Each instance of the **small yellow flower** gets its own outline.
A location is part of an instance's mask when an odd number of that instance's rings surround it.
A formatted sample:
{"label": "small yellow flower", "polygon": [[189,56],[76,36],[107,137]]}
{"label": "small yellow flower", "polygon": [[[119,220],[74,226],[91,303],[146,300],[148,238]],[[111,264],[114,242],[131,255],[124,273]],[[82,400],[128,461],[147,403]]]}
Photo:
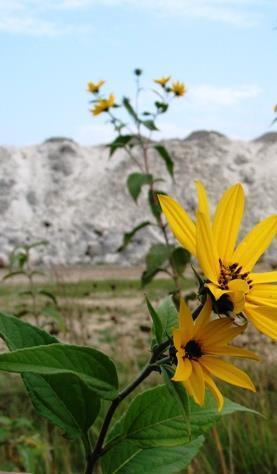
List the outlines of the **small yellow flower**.
{"label": "small yellow flower", "polygon": [[175,81],[170,88],[171,92],[172,92],[177,96],[184,96],[187,91],[187,89],[184,83],[183,83],[179,81]]}
{"label": "small yellow flower", "polygon": [[239,334],[244,331],[245,326],[235,326],[229,318],[221,318],[210,321],[211,308],[211,300],[208,298],[197,319],[193,321],[192,315],[186,303],[181,299],[180,303],[179,320],[179,328],[173,331],[173,340],[176,351],[177,365],[172,381],[181,382],[197,404],[202,405],[204,404],[206,385],[210,390],[217,401],[218,411],[222,410],[224,399],[213,379],[215,377],[229,383],[255,392],[255,388],[251,380],[247,374],[230,363],[218,358],[218,356],[231,356],[259,360],[259,357],[254,353],[250,351],[229,345],[230,341]]}
{"label": "small yellow flower", "polygon": [[89,81],[87,85],[87,91],[91,93],[98,93],[100,89],[105,83],[105,81],[103,80],[101,80],[96,83]]}
{"label": "small yellow flower", "polygon": [[109,110],[115,103],[115,96],[112,94],[111,93],[107,99],[99,99],[96,103],[94,107],[90,110],[93,115],[96,116],[100,114]]}
{"label": "small yellow flower", "polygon": [[236,314],[243,312],[248,319],[255,325],[257,329],[276,340],[277,338],[277,271],[265,273],[254,273],[253,268],[261,256],[270,245],[277,233],[277,214],[270,216],[259,223],[236,245],[244,209],[244,192],[240,183],[233,186],[226,191],[221,197],[212,220],[210,216],[209,205],[205,189],[201,182],[197,180],[196,185],[198,194],[199,206],[196,215],[196,222],[194,222],[182,207],[171,197],[162,195],[158,196],[161,206],[170,227],[176,238],[192,255],[196,256],[207,279],[206,285],[217,301],[224,296],[231,304],[232,311]]}
{"label": "small yellow flower", "polygon": [[154,80],[154,82],[162,86],[163,87],[165,87],[167,83],[168,83],[171,78],[171,76],[164,76],[159,79]]}

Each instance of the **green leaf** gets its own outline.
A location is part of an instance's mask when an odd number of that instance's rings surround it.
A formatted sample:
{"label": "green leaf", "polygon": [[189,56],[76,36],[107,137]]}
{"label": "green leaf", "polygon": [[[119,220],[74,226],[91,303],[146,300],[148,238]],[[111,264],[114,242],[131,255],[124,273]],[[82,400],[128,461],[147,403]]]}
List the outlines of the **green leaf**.
{"label": "green leaf", "polygon": [[154,121],[152,120],[140,120],[140,123],[145,127],[151,131],[157,131],[159,130],[156,126]]}
{"label": "green leaf", "polygon": [[72,374],[76,376],[95,392],[99,396],[106,399],[112,399],[117,395],[118,382],[116,370],[112,361],[103,353],[93,348],[62,344],[52,344],[45,346],[41,346],[22,349],[9,353],[0,354],[0,370],[19,373],[32,373],[41,375]]}
{"label": "green leaf", "polygon": [[[79,378],[72,374],[64,374],[45,376],[30,374],[23,374],[22,378],[34,406],[39,415],[46,418],[63,430],[68,438],[74,438],[82,436],[89,428],[93,423],[100,409],[100,401],[98,396],[83,382]],[[11,316],[0,313],[0,336],[6,343],[10,350],[14,350],[22,348],[57,343],[58,340],[44,331],[38,328]]]}
{"label": "green leaf", "polygon": [[42,289],[38,291],[38,294],[40,294],[47,297],[48,298],[52,300],[55,305],[58,305],[57,300],[54,294],[49,291]]}
{"label": "green leaf", "polygon": [[134,172],[128,176],[127,182],[127,186],[129,191],[135,202],[136,202],[139,195],[141,191],[142,186],[147,184],[148,185],[152,183],[153,179],[153,178],[151,174],[143,174],[136,172]]}
{"label": "green leaf", "polygon": [[171,261],[178,275],[180,276],[183,274],[187,264],[190,262],[190,253],[182,247],[179,247],[173,250],[171,257]]}
{"label": "green leaf", "polygon": [[170,257],[171,254],[174,247],[173,245],[160,244],[156,244],[151,247],[146,256],[146,270],[143,272],[141,280],[143,286],[149,283],[157,273],[165,268],[165,265]]}
{"label": "green leaf", "polygon": [[18,270],[20,271],[13,271],[7,274],[3,277],[3,280],[6,280],[14,277],[19,275],[23,275],[27,277],[26,273],[22,270]]}
{"label": "green leaf", "polygon": [[99,397],[81,380],[73,374],[63,373],[49,376],[41,376],[29,374],[23,378],[31,400],[36,410],[41,416],[45,417],[63,430],[68,438],[73,439],[81,436],[88,431],[95,420],[100,410],[101,403]]}
{"label": "green leaf", "polygon": [[126,439],[120,444],[120,449],[116,446],[109,451],[103,456],[101,464],[104,474],[146,474],[150,472],[149,469],[151,466],[151,474],[175,474],[181,471],[190,464],[192,460],[196,455],[203,444],[204,438],[200,437],[190,443],[182,446],[166,447],[157,447],[145,449],[137,447],[135,443]]}
{"label": "green leaf", "polygon": [[165,336],[169,337],[172,335],[172,331],[173,329],[178,327],[178,312],[174,303],[171,296],[167,296],[162,302],[158,308],[157,307],[157,312],[163,326],[163,336]]}
{"label": "green leaf", "polygon": [[160,320],[158,315],[151,304],[147,297],[146,296],[146,301],[149,313],[152,319],[153,325],[153,332],[156,340],[159,345],[162,341],[163,329],[162,324]]}
{"label": "green leaf", "polygon": [[160,218],[162,211],[157,196],[157,194],[166,194],[162,191],[160,191],[154,190],[156,191],[149,190],[148,196],[148,200],[151,211],[154,216],[158,222],[160,222]]}
{"label": "green leaf", "polygon": [[171,379],[174,375],[174,371],[173,367],[169,366],[162,366],[161,368],[164,378],[166,384],[169,391],[179,405],[185,421],[187,423],[189,422],[189,418],[190,412],[188,395],[182,383],[172,381]]}
{"label": "green leaf", "polygon": [[166,102],[161,102],[157,101],[156,100],[155,105],[160,113],[165,113],[168,109],[168,104],[164,103]]}
{"label": "green leaf", "polygon": [[162,145],[155,145],[154,147],[159,154],[162,159],[164,160],[167,170],[171,177],[173,177],[174,173],[174,163],[169,153],[166,148]]}
{"label": "green leaf", "polygon": [[52,305],[47,304],[47,305],[42,308],[41,310],[41,314],[52,319],[58,324],[59,328],[59,329],[63,331],[65,328],[65,323],[63,318],[61,314],[58,310],[57,308]]}
{"label": "green leaf", "polygon": [[131,241],[133,237],[138,231],[147,226],[153,224],[149,221],[145,221],[138,225],[129,232],[125,233],[124,232],[123,241],[122,245],[116,250],[119,252],[123,251],[128,245]]}
{"label": "green leaf", "polygon": [[123,105],[129,114],[135,121],[136,123],[140,122],[140,120],[138,116],[132,106],[129,99],[130,98],[124,97],[122,102],[123,104]]}
{"label": "green leaf", "polygon": [[[183,409],[165,385],[160,386],[150,389],[139,395],[131,402],[126,413],[116,422],[108,436],[106,447],[110,447],[102,457],[102,466],[104,474],[125,473],[140,474],[144,472],[148,472],[151,465],[151,473],[157,473],[173,474],[186,467],[195,455],[203,442],[203,434],[224,415],[223,411],[220,416],[215,401],[211,394],[207,392],[205,404],[202,408],[191,401],[190,406],[190,424],[185,423]],[[226,413],[245,410],[241,405],[230,403]],[[176,459],[181,463],[181,458],[178,453],[186,453],[188,457],[184,456],[183,464],[173,464]],[[186,448],[185,452],[181,448]]]}
{"label": "green leaf", "polygon": [[133,139],[133,135],[119,135],[113,142],[108,145],[110,152],[109,156],[111,157],[119,148],[123,148]]}
{"label": "green leaf", "polygon": [[19,349],[43,345],[59,343],[58,339],[39,328],[32,325],[28,323],[18,319],[13,316],[2,313],[0,313],[0,336],[5,342],[10,350],[13,351]]}

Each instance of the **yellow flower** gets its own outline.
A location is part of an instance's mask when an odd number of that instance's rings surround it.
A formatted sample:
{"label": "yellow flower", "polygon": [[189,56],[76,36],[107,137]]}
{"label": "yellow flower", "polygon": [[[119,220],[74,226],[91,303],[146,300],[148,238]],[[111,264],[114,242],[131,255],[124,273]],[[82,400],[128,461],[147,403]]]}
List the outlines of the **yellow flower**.
{"label": "yellow flower", "polygon": [[276,114],[277,112],[277,104],[273,107],[273,110]]}
{"label": "yellow flower", "polygon": [[187,91],[186,87],[183,82],[177,81],[173,83],[170,89],[176,96],[184,96]]}
{"label": "yellow flower", "polygon": [[250,351],[229,345],[230,341],[244,330],[244,327],[234,325],[230,319],[226,318],[221,318],[210,321],[211,307],[211,301],[209,297],[194,323],[190,310],[182,298],[180,302],[179,323],[179,328],[173,331],[173,340],[176,351],[177,365],[175,374],[172,380],[178,382],[182,382],[188,392],[197,404],[203,405],[205,397],[205,385],[209,388],[213,395],[216,399],[219,412],[222,408],[224,403],[224,398],[215,383],[213,377],[219,378],[226,382],[255,392],[255,388],[251,380],[247,374],[230,363],[217,358],[220,356],[231,356],[259,360],[256,354]]}
{"label": "yellow flower", "polygon": [[115,96],[112,94],[111,93],[107,99],[99,99],[96,103],[95,105],[91,110],[92,113],[95,117],[103,112],[108,111],[115,103]]}
{"label": "yellow flower", "polygon": [[231,309],[237,314],[243,312],[260,331],[277,340],[277,284],[277,271],[265,273],[255,273],[251,270],[276,236],[277,230],[277,214],[273,215],[265,219],[255,226],[241,241],[236,247],[236,243],[244,210],[244,192],[242,186],[238,183],[227,190],[220,199],[213,219],[210,218],[208,199],[203,184],[198,180],[196,184],[199,202],[199,207],[196,213],[196,222],[194,222],[180,205],[169,196],[159,195],[160,204],[172,231],[177,239],[192,255],[196,256],[207,279],[206,285],[217,301],[223,297],[231,303]]}
{"label": "yellow flower", "polygon": [[103,80],[101,80],[96,83],[90,81],[87,85],[87,91],[91,93],[98,93],[100,89],[105,83],[105,81]]}
{"label": "yellow flower", "polygon": [[164,76],[159,79],[154,80],[154,82],[162,86],[163,87],[165,87],[167,83],[168,83],[171,78],[171,76]]}

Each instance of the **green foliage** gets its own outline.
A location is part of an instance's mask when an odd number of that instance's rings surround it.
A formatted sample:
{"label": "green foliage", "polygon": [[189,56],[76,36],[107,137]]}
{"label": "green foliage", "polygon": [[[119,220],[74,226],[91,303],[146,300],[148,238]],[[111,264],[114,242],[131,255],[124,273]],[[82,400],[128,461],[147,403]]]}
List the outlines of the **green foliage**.
{"label": "green foliage", "polygon": [[111,399],[117,394],[118,383],[116,370],[112,361],[103,353],[93,348],[62,344],[57,343],[44,346],[40,346],[22,349],[17,350],[9,353],[0,354],[0,370],[12,372],[16,372],[21,374],[30,373],[42,375],[73,374],[90,387],[90,389],[102,398]]}
{"label": "green foliage", "polygon": [[157,131],[159,130],[156,126],[154,121],[152,120],[140,120],[140,123],[149,130],[152,131]]}
{"label": "green foliage", "polygon": [[143,174],[136,172],[129,175],[127,181],[127,186],[130,194],[136,203],[139,196],[143,185],[147,185],[151,184],[153,180],[153,176],[150,174]]}
{"label": "green foliage", "polygon": [[[156,473],[172,474],[186,467],[202,445],[204,439],[201,435],[205,433],[225,412],[219,414],[212,397],[208,395],[204,407],[191,403],[190,426],[184,421],[184,414],[180,405],[165,385],[160,385],[137,396],[129,406],[124,416],[115,424],[110,433],[107,441],[110,448],[102,457],[102,467],[105,474],[112,474],[116,472],[139,474],[148,470],[151,465],[151,472]],[[232,413],[238,410],[245,410],[242,406],[226,401],[226,413]]]}
{"label": "green foliage", "polygon": [[169,337],[172,335],[172,331],[173,329],[178,327],[178,312],[174,303],[171,296],[167,296],[162,302],[157,309],[157,313],[162,323],[163,329],[163,336],[165,337]]}
{"label": "green foliage", "polygon": [[[89,428],[93,423],[100,409],[100,401],[98,396],[81,380],[73,374],[63,374],[47,376],[43,376],[39,374],[35,374],[23,373],[22,378],[33,404],[39,415],[43,416],[61,428],[69,439],[82,436]],[[24,348],[58,343],[57,339],[39,328],[33,326],[14,317],[0,313],[0,337],[4,340],[11,351]]]}
{"label": "green foliage", "polygon": [[173,250],[171,257],[172,264],[176,272],[179,276],[183,275],[184,272],[188,263],[190,262],[190,257],[191,259],[190,253],[185,249],[181,247],[178,247]]}
{"label": "green foliage", "polygon": [[122,103],[128,113],[135,122],[138,123],[140,122],[140,120],[137,114],[131,104],[129,98],[125,97],[124,97],[122,101]]}
{"label": "green foliage", "polygon": [[153,334],[158,344],[160,344],[162,342],[163,334],[163,329],[161,321],[158,314],[157,314],[155,310],[151,304],[148,298],[146,298],[147,307],[153,323]]}
{"label": "green foliage", "polygon": [[124,233],[123,238],[123,242],[121,246],[116,250],[119,252],[120,252],[126,249],[126,248],[129,244],[136,233],[145,227],[151,225],[151,222],[149,221],[145,221],[133,228],[131,231]]}
{"label": "green foliage", "polygon": [[167,170],[171,177],[175,176],[174,175],[174,163],[167,149],[162,145],[155,145],[154,147],[155,149],[158,153],[165,163]]}
{"label": "green foliage", "polygon": [[118,149],[122,148],[125,148],[128,143],[129,145],[133,138],[133,135],[129,135],[120,135],[111,143],[108,146],[110,150],[110,158]]}
{"label": "green foliage", "polygon": [[144,286],[149,283],[158,272],[164,271],[166,267],[171,255],[174,248],[173,245],[160,244],[156,244],[151,247],[146,256],[146,269],[143,273],[141,278],[142,286]]}

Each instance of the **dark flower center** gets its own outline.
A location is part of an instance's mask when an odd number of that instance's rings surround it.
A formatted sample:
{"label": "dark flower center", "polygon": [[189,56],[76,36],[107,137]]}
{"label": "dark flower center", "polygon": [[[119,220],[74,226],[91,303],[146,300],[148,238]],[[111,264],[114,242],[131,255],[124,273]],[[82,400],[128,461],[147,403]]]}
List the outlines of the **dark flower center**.
{"label": "dark flower center", "polygon": [[200,344],[196,341],[194,340],[190,340],[186,345],[184,349],[185,353],[185,357],[189,359],[197,359],[201,357],[203,355]]}
{"label": "dark flower center", "polygon": [[219,285],[221,289],[225,290],[229,289],[228,284],[230,281],[240,279],[245,280],[248,284],[250,289],[252,288],[251,283],[252,285],[252,281],[248,278],[249,272],[241,273],[243,267],[238,264],[240,263],[236,263],[229,265],[224,265],[221,259],[219,259],[220,269],[220,276],[218,282]]}

